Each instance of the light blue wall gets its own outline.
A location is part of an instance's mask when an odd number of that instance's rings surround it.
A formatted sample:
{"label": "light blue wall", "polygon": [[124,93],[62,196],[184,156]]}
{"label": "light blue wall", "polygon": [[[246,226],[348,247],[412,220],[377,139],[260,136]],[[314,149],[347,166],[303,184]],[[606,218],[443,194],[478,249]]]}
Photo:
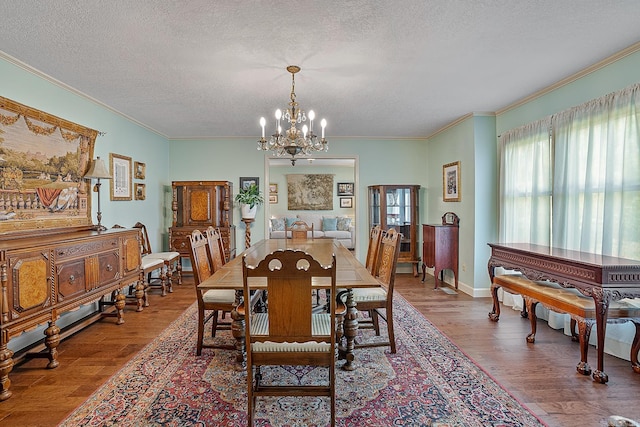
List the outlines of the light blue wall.
{"label": "light blue wall", "polygon": [[[367,186],[377,184],[413,184],[426,185],[426,145],[424,140],[387,140],[339,139],[330,139],[330,157],[358,157],[359,176],[356,181],[356,198],[359,202],[356,207],[357,242],[367,241],[368,225],[367,209],[365,205],[367,198]],[[259,176],[261,190],[265,191],[265,153],[256,150],[256,139],[216,139],[203,141],[174,140],[170,141],[169,148],[171,163],[170,180],[228,180],[234,182],[234,192],[237,187],[241,176]],[[251,236],[253,241],[265,238],[265,214],[266,210],[264,206],[258,209],[256,220],[252,225]],[[239,208],[235,207],[233,215],[236,226],[236,239],[239,252],[244,248],[244,225],[240,220]],[[362,260],[362,251],[359,247],[356,255]],[[284,190],[279,188],[281,198]]]}
{"label": "light blue wall", "polygon": [[[295,166],[270,166],[269,181],[278,185],[278,203],[269,204],[268,209],[271,216],[283,216],[290,213],[294,215],[298,213],[305,213],[300,211],[288,211],[287,174],[332,174],[334,183],[333,190],[333,210],[328,210],[318,211],[317,213],[327,216],[346,216],[355,218],[355,208],[340,208],[340,198],[337,194],[337,183],[342,182],[355,182],[355,168],[350,166],[315,166],[305,165],[305,161],[298,161]],[[268,186],[265,184],[265,200],[268,198]],[[355,206],[356,201],[355,196],[351,198]]]}
{"label": "light blue wall", "polygon": [[[161,248],[161,236],[166,233],[159,214],[164,206],[162,189],[164,183],[168,182],[169,161],[168,156],[168,140],[139,126],[116,113],[63,86],[0,57],[0,95],[31,107],[98,131],[106,132],[106,135],[97,137],[94,155],[102,157],[109,166],[109,152],[131,157],[135,161],[146,163],[146,179],[133,181],[147,184],[147,198],[143,201],[110,201],[109,182],[103,180],[101,189],[102,224],[109,227],[117,223],[129,227],[138,221],[145,223],[149,230],[152,247],[157,251]],[[15,351],[32,344],[43,338],[43,331],[46,326],[42,326],[9,341],[9,348]],[[97,309],[96,303],[85,306],[76,311],[62,314],[57,326],[63,327],[68,325]],[[92,192],[92,219],[96,224],[97,194]]]}
{"label": "light blue wall", "polygon": [[[460,219],[459,240],[459,286],[463,288],[468,287],[473,288],[473,270],[475,207],[475,168],[474,117],[470,116],[454,126],[430,139],[428,143],[429,155],[427,159],[428,167],[428,176],[427,180],[429,187],[427,193],[428,207],[424,223],[431,224],[441,224],[441,218],[444,213],[450,211],[456,213]],[[443,165],[460,161],[460,180],[461,202],[444,202],[443,197]],[[445,280],[452,284],[452,275],[450,271],[445,271]]]}
{"label": "light blue wall", "polygon": [[497,116],[496,124],[497,134],[537,120],[549,115],[553,114],[621,89],[640,81],[640,51],[637,51],[566,85],[513,109],[505,112]]}
{"label": "light blue wall", "polygon": [[[146,201],[110,201],[110,182],[102,179],[101,196],[102,224],[108,227],[117,224],[129,227],[139,220],[147,225],[153,249],[157,252],[162,247],[161,238],[164,230],[159,213],[164,207],[162,185],[168,182],[169,169],[168,152],[168,140],[137,125],[131,121],[95,102],[43,77],[27,71],[12,63],[0,58],[0,95],[31,107],[99,131],[107,134],[97,137],[94,155],[99,156],[109,165],[109,152],[131,157],[135,161],[146,163],[146,179],[133,181],[146,184]],[[93,220],[96,224],[97,195],[92,192],[92,204]]]}
{"label": "light blue wall", "polygon": [[[626,87],[640,81],[640,52],[635,52],[530,101],[501,113],[495,117],[478,115],[472,115],[428,140],[428,180],[429,184],[427,222],[439,223],[443,211],[452,210],[460,216],[460,280],[464,282],[465,292],[478,296],[486,295],[490,285],[486,266],[490,252],[485,243],[497,240],[497,220],[498,216],[497,201],[497,136],[502,132],[542,118]],[[462,202],[442,202],[442,165],[461,159]],[[440,194],[432,190],[440,187]]]}

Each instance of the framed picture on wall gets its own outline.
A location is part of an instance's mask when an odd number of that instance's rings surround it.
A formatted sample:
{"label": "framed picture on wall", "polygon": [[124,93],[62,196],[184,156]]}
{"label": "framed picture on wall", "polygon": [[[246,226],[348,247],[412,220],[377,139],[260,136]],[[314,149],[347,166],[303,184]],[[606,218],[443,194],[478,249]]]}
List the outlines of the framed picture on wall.
{"label": "framed picture on wall", "polygon": [[137,179],[145,179],[146,175],[146,164],[141,162],[134,162],[134,177]]}
{"label": "framed picture on wall", "polygon": [[135,183],[135,200],[145,200],[146,198],[146,185],[141,183]]}
{"label": "framed picture on wall", "polygon": [[110,181],[110,200],[132,200],[132,177],[131,173],[132,169],[132,161],[131,157],[124,156],[110,152],[110,170],[112,178]]}
{"label": "framed picture on wall", "polygon": [[461,178],[460,161],[455,162],[443,165],[443,200],[446,202],[457,202],[461,201]]}
{"label": "framed picture on wall", "polygon": [[246,189],[253,184],[255,184],[258,188],[259,186],[259,178],[257,177],[240,177],[240,188],[242,189]]}
{"label": "framed picture on wall", "polygon": [[354,183],[352,182],[343,182],[337,184],[337,190],[338,196],[353,196],[354,194]]}
{"label": "framed picture on wall", "polygon": [[353,206],[353,198],[351,197],[343,197],[341,198],[340,199],[340,208],[352,208]]}
{"label": "framed picture on wall", "polygon": [[269,197],[269,203],[272,204],[277,204],[278,202],[278,195],[274,194],[270,194]]}
{"label": "framed picture on wall", "polygon": [[278,184],[276,183],[270,183],[269,186],[269,193],[272,194],[277,194],[278,192]]}

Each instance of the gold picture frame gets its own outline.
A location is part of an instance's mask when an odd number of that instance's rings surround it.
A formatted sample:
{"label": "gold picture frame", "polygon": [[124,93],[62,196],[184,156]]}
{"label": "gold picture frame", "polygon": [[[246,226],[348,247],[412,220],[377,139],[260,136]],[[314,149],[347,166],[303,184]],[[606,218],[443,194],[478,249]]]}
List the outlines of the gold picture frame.
{"label": "gold picture frame", "polygon": [[115,201],[123,201],[132,200],[132,158],[114,153],[110,153],[110,170],[112,177],[110,181],[110,200]]}
{"label": "gold picture frame", "polygon": [[278,192],[278,184],[276,183],[270,183],[269,186],[269,193],[272,194],[277,194]]}
{"label": "gold picture frame", "polygon": [[269,203],[272,204],[277,204],[278,202],[278,195],[276,194],[270,194],[269,197]]}
{"label": "gold picture frame", "polygon": [[0,235],[27,235],[34,230],[48,230],[81,228],[91,226],[91,186],[89,180],[84,178],[94,157],[94,146],[98,131],[0,96],[0,145],[2,154],[0,158],[0,200],[4,200],[4,206],[0,211]]}
{"label": "gold picture frame", "polygon": [[141,183],[135,183],[135,200],[145,200],[146,198],[146,185]]}
{"label": "gold picture frame", "polygon": [[450,163],[443,165],[443,201],[448,202],[457,202],[461,201],[461,176],[460,161]]}
{"label": "gold picture frame", "polygon": [[136,161],[135,163],[134,161],[134,175],[135,179],[139,179],[144,180],[146,176],[146,164],[141,162]]}

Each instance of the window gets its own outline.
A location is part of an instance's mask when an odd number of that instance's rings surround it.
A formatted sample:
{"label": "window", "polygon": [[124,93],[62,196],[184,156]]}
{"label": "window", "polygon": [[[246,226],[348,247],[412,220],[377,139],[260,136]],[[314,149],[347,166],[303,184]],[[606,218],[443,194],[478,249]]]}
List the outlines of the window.
{"label": "window", "polygon": [[640,222],[637,218],[640,209],[640,83],[631,87],[557,114],[547,119],[505,133],[501,138],[500,240],[506,242],[529,242],[595,253],[640,259]]}

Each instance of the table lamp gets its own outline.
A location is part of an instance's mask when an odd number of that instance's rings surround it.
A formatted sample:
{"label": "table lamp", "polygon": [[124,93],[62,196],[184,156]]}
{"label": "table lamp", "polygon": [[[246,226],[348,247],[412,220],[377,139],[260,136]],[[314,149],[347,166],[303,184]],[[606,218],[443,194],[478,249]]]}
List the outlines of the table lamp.
{"label": "table lamp", "polygon": [[84,176],[85,179],[96,179],[97,181],[94,187],[93,186],[93,191],[98,193],[98,198],[97,217],[98,223],[95,228],[99,231],[103,231],[107,229],[101,223],[101,216],[100,193],[101,179],[113,179],[106,167],[103,160],[98,156],[92,163],[89,170]]}

